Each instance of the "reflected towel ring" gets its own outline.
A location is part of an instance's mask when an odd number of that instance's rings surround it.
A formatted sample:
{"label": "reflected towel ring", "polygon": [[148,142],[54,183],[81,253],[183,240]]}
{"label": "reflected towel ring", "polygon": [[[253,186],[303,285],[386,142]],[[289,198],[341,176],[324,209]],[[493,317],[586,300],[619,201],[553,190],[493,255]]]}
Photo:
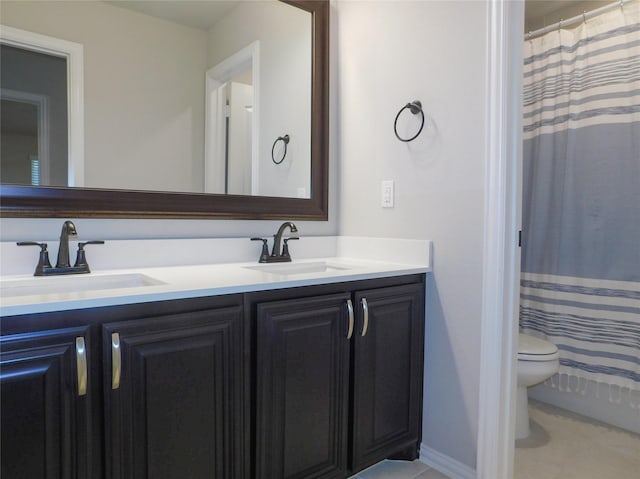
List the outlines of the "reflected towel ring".
{"label": "reflected towel ring", "polygon": [[[288,134],[283,135],[285,136],[281,136],[276,139],[273,144],[271,154],[273,163],[278,164],[276,165],[281,164],[284,160],[286,156],[287,152],[287,146],[290,140],[290,138]],[[284,153],[280,161],[276,161],[274,157],[274,153],[275,147],[279,140],[284,142]]]}
{"label": "reflected towel ring", "polygon": [[[395,118],[394,125],[394,132],[396,136],[400,141],[405,142],[409,142],[417,138],[421,132],[424,126],[425,120],[425,116],[422,107],[421,103],[418,99],[414,101],[406,104],[397,114]],[[412,137],[407,139],[400,137],[397,130],[397,125],[398,119],[402,113],[405,109],[409,109],[411,113],[415,115],[419,113],[421,114],[421,124],[419,129],[417,133]]]}

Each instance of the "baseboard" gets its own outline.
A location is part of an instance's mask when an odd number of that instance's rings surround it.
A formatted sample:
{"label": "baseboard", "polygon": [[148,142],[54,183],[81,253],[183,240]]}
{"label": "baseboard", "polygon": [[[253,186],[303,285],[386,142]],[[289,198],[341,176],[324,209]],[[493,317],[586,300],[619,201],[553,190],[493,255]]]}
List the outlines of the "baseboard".
{"label": "baseboard", "polygon": [[452,479],[477,479],[477,474],[475,470],[464,464],[425,445],[421,443],[420,450],[420,461],[426,464]]}

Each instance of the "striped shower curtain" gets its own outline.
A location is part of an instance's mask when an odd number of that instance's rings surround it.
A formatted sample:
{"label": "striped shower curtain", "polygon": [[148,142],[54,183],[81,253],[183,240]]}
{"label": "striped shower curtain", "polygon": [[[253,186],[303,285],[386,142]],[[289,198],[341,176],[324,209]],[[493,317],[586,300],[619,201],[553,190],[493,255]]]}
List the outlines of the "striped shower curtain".
{"label": "striped shower curtain", "polygon": [[640,1],[634,1],[587,21],[573,30],[558,30],[525,42],[524,91],[523,224],[520,324],[522,331],[550,339],[560,349],[560,375],[573,381],[574,389],[590,380],[607,383],[623,391],[640,391]]}

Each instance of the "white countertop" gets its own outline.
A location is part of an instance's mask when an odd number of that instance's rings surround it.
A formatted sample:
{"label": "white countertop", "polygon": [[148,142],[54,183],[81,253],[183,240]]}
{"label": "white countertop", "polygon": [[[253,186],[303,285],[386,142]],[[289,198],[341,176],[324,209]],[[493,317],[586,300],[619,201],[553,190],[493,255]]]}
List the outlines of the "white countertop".
{"label": "white countertop", "polygon": [[[354,253],[349,255],[310,257],[283,264],[301,268],[329,265],[328,271],[305,272],[296,271],[285,274],[260,271],[261,266],[256,261],[215,264],[193,264],[94,271],[87,275],[75,275],[44,277],[35,277],[30,274],[3,275],[0,284],[0,315],[7,316],[98,307],[259,291],[425,273],[431,271],[430,242],[417,240],[400,240],[405,242],[398,255],[399,262],[391,261],[393,254],[375,254],[375,244],[386,249],[385,240],[366,239],[366,248],[362,242],[351,240],[337,243],[343,245],[337,248],[325,248],[326,251],[337,250],[342,253]],[[415,259],[406,253],[414,248]],[[398,240],[392,240],[396,248]]]}

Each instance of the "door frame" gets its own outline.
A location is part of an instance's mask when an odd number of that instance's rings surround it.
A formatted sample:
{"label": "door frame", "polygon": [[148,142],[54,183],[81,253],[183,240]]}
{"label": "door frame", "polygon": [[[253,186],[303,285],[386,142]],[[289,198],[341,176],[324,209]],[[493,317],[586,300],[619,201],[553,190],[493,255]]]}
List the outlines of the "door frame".
{"label": "door frame", "polygon": [[0,25],[0,40],[2,44],[22,49],[29,50],[53,56],[62,57],[67,60],[67,103],[68,125],[68,186],[82,187],[85,183],[84,174],[84,74],[83,45],[81,44],[4,25]]}
{"label": "door frame", "polygon": [[205,75],[205,193],[225,193],[225,183],[224,179],[227,173],[225,169],[225,149],[226,117],[227,111],[225,97],[225,84],[236,75],[251,66],[252,70],[253,97],[252,116],[252,142],[251,195],[259,194],[258,188],[259,168],[259,131],[260,103],[260,42],[256,40],[208,70]]}
{"label": "door frame", "polygon": [[520,259],[518,237],[521,221],[520,201],[521,191],[522,124],[521,104],[524,21],[524,1],[490,0],[487,4],[487,87],[486,118],[487,130],[484,221],[483,272],[481,334],[480,380],[477,449],[477,479],[508,479],[513,477],[513,463],[515,432],[515,406],[518,323]]}

